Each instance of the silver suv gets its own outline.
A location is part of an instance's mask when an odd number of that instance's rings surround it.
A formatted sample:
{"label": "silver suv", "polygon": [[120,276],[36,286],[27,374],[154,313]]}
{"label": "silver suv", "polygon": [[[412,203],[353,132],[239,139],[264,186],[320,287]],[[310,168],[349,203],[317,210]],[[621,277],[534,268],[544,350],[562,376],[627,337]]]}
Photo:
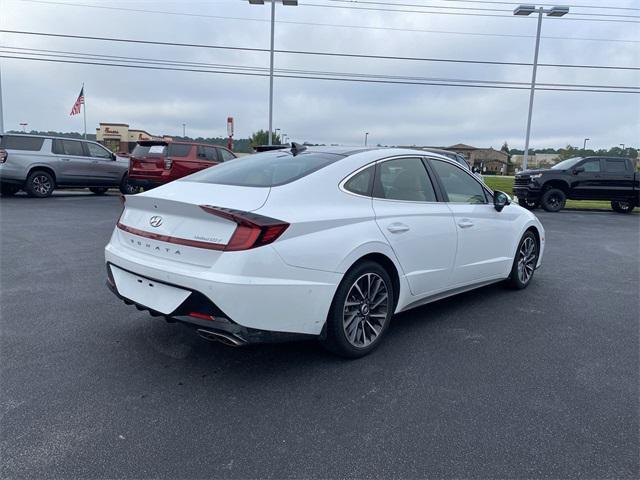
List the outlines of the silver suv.
{"label": "silver suv", "polygon": [[89,188],[94,194],[102,195],[111,187],[118,187],[123,194],[137,193],[137,188],[130,185],[128,181],[128,173],[129,159],[118,157],[101,145],[95,142],[66,138],[30,135],[6,134],[0,136],[0,193],[4,196],[12,195],[22,188],[30,197],[49,197],[55,188]]}

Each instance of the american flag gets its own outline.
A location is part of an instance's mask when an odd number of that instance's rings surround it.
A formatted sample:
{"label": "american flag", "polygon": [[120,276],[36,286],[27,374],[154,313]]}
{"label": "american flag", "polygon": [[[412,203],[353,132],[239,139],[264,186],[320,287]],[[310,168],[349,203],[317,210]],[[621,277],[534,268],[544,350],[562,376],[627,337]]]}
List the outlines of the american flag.
{"label": "american flag", "polygon": [[83,86],[78,97],[70,113],[70,117],[71,116],[82,113],[81,112],[81,107],[84,103],[84,88]]}

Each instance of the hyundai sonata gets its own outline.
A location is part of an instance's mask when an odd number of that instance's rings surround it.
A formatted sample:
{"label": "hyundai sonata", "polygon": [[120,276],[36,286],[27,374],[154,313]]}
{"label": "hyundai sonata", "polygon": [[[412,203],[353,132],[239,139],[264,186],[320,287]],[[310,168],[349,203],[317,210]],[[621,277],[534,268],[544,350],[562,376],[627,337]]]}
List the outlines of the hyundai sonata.
{"label": "hyundai sonata", "polygon": [[389,326],[393,314],[478,287],[502,281],[517,289],[526,288],[541,263],[545,242],[544,229],[533,213],[511,202],[504,192],[492,192],[466,169],[445,157],[427,152],[402,149],[308,148],[294,144],[292,149],[260,153],[208,169],[142,194],[124,197],[124,208],[105,251],[109,288],[125,302],[172,322],[177,321],[194,326],[202,337],[233,345],[274,341],[307,336],[319,339],[328,349],[342,356],[359,357],[377,347]]}

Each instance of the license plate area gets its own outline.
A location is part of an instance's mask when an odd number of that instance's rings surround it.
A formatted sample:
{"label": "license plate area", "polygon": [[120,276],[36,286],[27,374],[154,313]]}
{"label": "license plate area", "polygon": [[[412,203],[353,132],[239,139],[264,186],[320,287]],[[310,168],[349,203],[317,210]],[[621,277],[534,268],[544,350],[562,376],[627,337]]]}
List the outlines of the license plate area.
{"label": "license plate area", "polygon": [[117,289],[120,295],[136,303],[164,314],[169,314],[178,308],[190,295],[191,291],[168,285],[121,269],[113,265],[110,265],[111,272]]}

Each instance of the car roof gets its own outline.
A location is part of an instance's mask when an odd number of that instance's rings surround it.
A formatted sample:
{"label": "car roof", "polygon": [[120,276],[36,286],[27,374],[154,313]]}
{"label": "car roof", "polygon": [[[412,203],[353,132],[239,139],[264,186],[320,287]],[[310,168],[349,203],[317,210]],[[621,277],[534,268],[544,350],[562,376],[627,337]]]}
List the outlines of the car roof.
{"label": "car roof", "polygon": [[94,140],[86,139],[69,137],[48,135],[32,134],[28,134],[8,132],[3,132],[5,133],[0,133],[0,137],[5,136],[10,136],[32,138],[54,139],[69,140],[82,141],[86,141],[96,143],[98,143]]}

